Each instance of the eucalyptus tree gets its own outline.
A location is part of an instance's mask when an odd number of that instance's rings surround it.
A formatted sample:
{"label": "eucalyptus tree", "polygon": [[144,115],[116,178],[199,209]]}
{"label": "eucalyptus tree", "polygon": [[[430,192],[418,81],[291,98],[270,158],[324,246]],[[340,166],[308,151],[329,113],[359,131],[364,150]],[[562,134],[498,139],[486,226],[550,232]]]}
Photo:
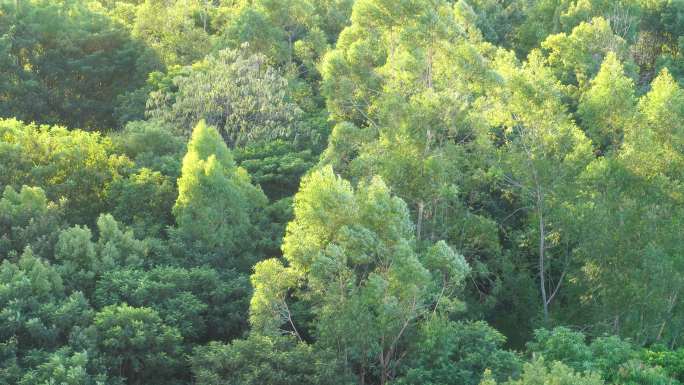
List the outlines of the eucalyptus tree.
{"label": "eucalyptus tree", "polygon": [[578,115],[587,134],[598,148],[601,153],[621,146],[625,130],[632,125],[631,121],[634,117],[636,101],[633,80],[626,76],[622,65],[615,54],[611,52],[606,57],[597,75],[591,80],[589,88],[580,98],[578,109]]}
{"label": "eucalyptus tree", "polygon": [[[283,245],[285,263],[276,259],[262,261],[255,266],[252,282],[255,290],[250,309],[250,321],[254,332],[270,335],[286,332],[303,341],[312,342],[321,349],[332,349],[349,373],[355,375],[359,383],[387,383],[394,378],[419,326],[431,318],[458,308],[459,302],[455,294],[470,270],[464,258],[452,250],[443,242],[436,243],[424,254],[417,253],[413,228],[406,206],[402,200],[391,195],[387,186],[378,178],[355,189],[347,182],[335,175],[330,167],[326,167],[305,177],[300,190],[295,197],[295,218],[288,226]],[[306,304],[307,308],[302,314],[299,304]]]}
{"label": "eucalyptus tree", "polygon": [[584,187],[581,197],[585,202],[581,222],[584,229],[581,233],[579,255],[584,262],[582,281],[585,291],[583,305],[588,318],[584,322],[591,323],[600,329],[631,338],[642,344],[657,342],[671,344],[680,338],[679,327],[682,321],[679,297],[682,289],[682,259],[677,247],[682,241],[681,224],[682,218],[681,203],[682,181],[681,168],[683,163],[681,119],[684,93],[667,71],[663,71],[653,82],[650,91],[640,98],[631,124],[624,126],[624,141],[620,150],[611,155],[592,162],[582,177]]}
{"label": "eucalyptus tree", "polygon": [[620,60],[626,63],[629,58],[629,48],[627,42],[622,38],[614,33],[609,22],[605,18],[598,17],[579,24],[568,33],[563,32],[548,36],[540,45],[547,54],[549,66],[555,70],[557,76],[563,83],[578,87],[580,91],[589,86],[589,82],[598,72],[607,55],[612,53]]}
{"label": "eucalyptus tree", "polygon": [[[135,7],[135,14],[132,29],[132,35],[143,41],[156,52],[165,65],[188,65],[202,59],[211,49],[211,39],[208,22],[209,16],[207,6],[213,2],[198,0],[170,1],[158,0],[146,0]],[[199,21],[197,15],[201,16]]]}
{"label": "eucalyptus tree", "polygon": [[[489,46],[483,42],[474,22],[472,10],[462,2],[452,5],[444,1],[393,2],[366,0],[355,3],[351,23],[340,35],[336,48],[326,55],[321,66],[323,76],[322,91],[326,97],[329,111],[338,124],[331,134],[330,145],[323,158],[323,163],[333,165],[337,171],[353,181],[368,180],[378,174],[409,206],[414,214],[417,239],[437,239],[446,237],[447,228],[438,220],[454,212],[451,206],[460,206],[459,185],[471,183],[470,167],[476,168],[489,151],[480,134],[474,103],[494,76],[482,51],[488,52]],[[480,152],[480,157],[467,156],[472,152]]]}
{"label": "eucalyptus tree", "polygon": [[492,91],[493,98],[487,114],[491,125],[496,128],[500,127],[503,144],[500,148],[500,170],[505,185],[520,198],[520,204],[517,210],[527,214],[527,228],[523,231],[535,247],[528,251],[537,258],[537,271],[544,323],[548,323],[550,319],[549,308],[564,282],[572,261],[572,218],[576,180],[593,158],[591,142],[574,123],[561,99],[562,93],[550,69],[544,65],[542,56],[537,52],[533,52],[526,63],[518,67],[513,59],[501,59],[499,72],[504,77],[501,85]]}

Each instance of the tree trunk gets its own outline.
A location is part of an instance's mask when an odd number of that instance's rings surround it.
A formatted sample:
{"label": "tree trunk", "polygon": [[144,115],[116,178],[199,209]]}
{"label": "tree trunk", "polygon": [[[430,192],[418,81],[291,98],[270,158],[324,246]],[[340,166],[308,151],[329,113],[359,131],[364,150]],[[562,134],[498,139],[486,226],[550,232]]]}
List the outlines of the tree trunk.
{"label": "tree trunk", "polygon": [[[380,385],[385,385],[387,382],[388,378],[387,363],[384,356],[384,352],[382,351],[379,353],[380,357],[381,374],[380,379]],[[389,361],[389,359],[386,360]]]}
{"label": "tree trunk", "polygon": [[208,11],[208,7],[207,0],[205,0],[204,3],[204,10],[203,23],[203,27],[205,34],[207,31],[207,27]]}
{"label": "tree trunk", "polygon": [[424,202],[421,200],[418,204],[418,216],[417,220],[416,231],[417,235],[416,236],[418,241],[420,241],[421,237],[422,226],[424,211]]}
{"label": "tree trunk", "polygon": [[541,194],[538,189],[537,206],[539,221],[538,223],[539,227],[539,265],[540,287],[543,305],[544,325],[548,327],[549,317],[548,302],[546,290],[545,273],[545,227]]}

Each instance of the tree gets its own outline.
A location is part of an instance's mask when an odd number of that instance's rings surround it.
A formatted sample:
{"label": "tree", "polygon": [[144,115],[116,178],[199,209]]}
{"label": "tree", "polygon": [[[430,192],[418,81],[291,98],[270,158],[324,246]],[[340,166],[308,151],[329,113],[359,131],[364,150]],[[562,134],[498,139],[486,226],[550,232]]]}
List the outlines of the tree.
{"label": "tree", "polygon": [[27,358],[32,356],[37,358],[65,344],[72,333],[87,327],[92,318],[92,311],[85,297],[79,291],[69,294],[65,292],[62,279],[54,266],[34,255],[28,247],[15,263],[5,259],[0,267],[0,338],[4,357],[8,348],[18,364],[23,366],[27,364]]}
{"label": "tree", "polygon": [[143,168],[124,179],[117,179],[108,188],[109,199],[113,204],[112,214],[121,221],[134,227],[136,233],[142,235],[158,236],[167,227],[173,224],[172,208],[177,196],[176,186],[172,178],[157,171],[153,171],[147,168]]}
{"label": "tree", "polygon": [[637,0],[619,0],[615,1],[605,0],[589,0],[580,2],[566,2],[567,9],[560,16],[560,22],[564,31],[568,31],[583,22],[589,21],[597,17],[601,17],[608,21],[615,34],[628,42],[635,42],[639,29],[644,27],[639,25],[640,21],[645,19],[643,14],[644,8],[649,6],[644,2]]}
{"label": "tree", "polygon": [[476,23],[477,27],[482,33],[485,40],[494,44],[508,48],[514,48],[514,42],[516,30],[524,20],[525,16],[520,2],[513,0],[500,1],[492,0],[461,0],[460,3],[469,5],[476,16]]}
{"label": "tree", "polygon": [[578,115],[587,134],[599,149],[602,152],[620,147],[624,132],[633,123],[632,119],[635,109],[634,82],[624,74],[623,67],[612,51],[606,57],[596,77],[591,80],[589,89],[581,96],[578,108]]}
{"label": "tree", "polygon": [[349,23],[349,19],[352,13],[353,1],[349,0],[313,0],[312,3],[315,9],[314,13],[319,20],[319,26],[326,34],[330,43],[334,43],[342,30]]}
{"label": "tree", "polygon": [[207,15],[203,13],[202,25],[195,18],[196,13],[206,11],[201,8],[208,3],[201,0],[181,1],[146,0],[136,8],[134,22],[132,28],[132,35],[142,40],[155,50],[163,62],[168,65],[180,64],[189,65],[202,58],[210,51],[211,41],[206,24]]}
{"label": "tree", "polygon": [[[493,103],[490,117],[494,127],[503,127],[503,144],[501,162],[504,182],[520,196],[521,202],[520,210],[529,211],[529,234],[536,246],[537,268],[544,324],[549,322],[549,307],[558,293],[570,265],[569,254],[568,233],[571,229],[573,182],[592,160],[591,143],[573,123],[560,99],[560,91],[552,74],[544,67],[538,54],[533,53],[527,63],[521,69],[501,69],[507,75],[506,84],[498,102]],[[553,260],[556,266],[549,266]]]}
{"label": "tree", "polygon": [[182,337],[178,330],[163,323],[158,315],[154,310],[147,308],[137,308],[122,304],[104,308],[96,314],[88,332],[92,336],[97,359],[101,359],[110,377],[124,379],[129,384],[137,385],[148,384],[175,384],[179,380],[181,355],[180,344]]}
{"label": "tree", "polygon": [[34,369],[26,373],[17,384],[20,385],[46,385],[57,383],[67,385],[95,385],[107,382],[106,374],[100,373],[92,375],[88,366],[91,364],[89,355],[87,351],[79,352],[73,352],[70,348],[64,347],[49,355],[49,359],[39,365]]}
{"label": "tree", "polygon": [[257,51],[267,55],[273,63],[281,63],[292,64],[296,53],[296,47],[301,45],[310,34],[316,34],[316,29],[313,2],[308,0],[286,0],[282,1],[260,0],[248,0],[238,2],[237,14],[224,33],[225,42],[232,48],[237,48],[244,43],[254,44]]}
{"label": "tree", "polygon": [[92,241],[92,232],[86,227],[77,226],[63,230],[59,234],[59,238],[55,248],[55,258],[60,264],[57,268],[61,276],[67,280],[66,284],[68,289],[85,291],[89,293],[92,292],[95,280],[95,276],[102,272],[107,266],[101,266],[95,249],[95,245]]}
{"label": "tree", "polygon": [[684,349],[671,350],[667,349],[661,345],[659,346],[655,346],[650,348],[644,352],[644,360],[651,365],[662,368],[669,376],[681,382],[684,378]]}
{"label": "tree", "polygon": [[[283,245],[283,253],[288,265],[272,259],[257,263],[252,280],[255,290],[250,309],[250,320],[254,331],[270,335],[283,329],[301,340],[316,335],[315,344],[324,349],[333,349],[348,369],[353,367],[359,383],[370,381],[384,384],[395,377],[402,356],[411,345],[410,339],[418,325],[435,312],[447,312],[454,307],[454,292],[470,270],[463,257],[453,252],[444,243],[438,244],[423,258],[415,251],[413,230],[405,204],[398,198],[391,196],[386,185],[378,178],[354,191],[347,182],[334,175],[331,168],[327,167],[306,176],[295,199],[295,219],[289,224]],[[310,309],[308,315],[295,313],[295,300],[304,301]],[[307,317],[312,317],[311,329],[305,329]]]}
{"label": "tree", "polygon": [[[501,384],[512,385],[559,384],[588,385],[603,385],[604,381],[595,373],[590,372],[582,373],[576,372],[562,363],[556,361],[549,365],[545,364],[544,359],[538,359],[530,363],[525,364],[523,368],[523,373],[520,379],[508,381]],[[486,375],[484,380],[479,385],[495,385],[498,383],[490,377]]]}
{"label": "tree", "polygon": [[681,123],[681,120],[684,115],[684,92],[677,83],[667,69],[663,69],[660,73],[652,82],[650,91],[640,99],[638,107],[642,122],[646,126],[654,130],[659,142],[681,153],[684,148],[684,127]]}
{"label": "tree", "polygon": [[576,332],[564,327],[558,327],[551,330],[541,329],[535,330],[533,339],[527,345],[528,350],[534,354],[539,355],[550,361],[561,361],[572,369],[580,372],[594,369],[593,364],[592,350],[585,343],[585,335],[580,332]]}
{"label": "tree", "polygon": [[59,206],[47,201],[44,191],[38,187],[29,187],[24,185],[18,193],[12,186],[6,186],[0,199],[0,257],[7,258],[15,257],[29,247],[38,255],[46,257],[50,256],[55,242],[55,237],[61,225],[61,212]]}
{"label": "tree", "polygon": [[230,271],[222,272],[206,267],[196,267],[188,269],[177,267],[156,267],[147,271],[128,267],[106,271],[97,282],[92,302],[99,307],[104,307],[124,303],[137,307],[145,307],[155,310],[164,323],[177,329],[182,335],[186,344],[193,345],[214,340],[226,340],[241,336],[247,328],[247,314],[250,291],[247,276]]}
{"label": "tree", "polygon": [[266,203],[266,199],[260,189],[251,185],[250,178],[246,171],[236,166],[231,153],[215,128],[201,121],[193,131],[183,163],[181,176],[178,180],[178,197],[172,210],[177,222],[177,234],[183,242],[204,255],[205,260],[220,266],[238,267],[245,270],[249,268],[252,255],[248,255],[256,240],[252,220]]}
{"label": "tree", "polygon": [[0,116],[48,124],[62,124],[76,128],[91,129],[115,127],[114,110],[118,96],[138,88],[144,84],[148,72],[158,67],[156,61],[149,50],[133,39],[125,28],[109,19],[103,12],[98,12],[84,0],[70,1],[31,0],[20,2],[4,2],[0,7],[0,34],[3,38],[0,44],[7,60],[7,66],[3,66],[3,80],[0,86]]}
{"label": "tree", "polygon": [[300,150],[291,143],[281,139],[235,149],[234,154],[236,162],[246,169],[252,177],[255,184],[259,184],[270,200],[274,201],[294,195],[299,187],[300,178],[317,163],[317,156],[308,148]]}
{"label": "tree", "polygon": [[97,233],[100,237],[93,243],[91,230],[84,226],[75,226],[61,231],[55,248],[54,258],[59,264],[56,268],[62,277],[68,291],[81,291],[89,296],[93,294],[96,281],[107,271],[123,267],[141,267],[148,255],[148,248],[146,242],[135,239],[132,231],[121,228],[119,223],[110,215],[104,214],[97,219]]}
{"label": "tree", "polygon": [[598,72],[607,55],[612,52],[619,61],[626,62],[628,58],[627,45],[624,39],[614,34],[609,22],[603,18],[598,17],[586,22],[583,22],[573,29],[570,34],[562,33],[548,36],[542,44],[542,48],[548,53],[548,63],[556,72],[560,80],[566,84],[574,85],[582,89],[586,88],[589,82]]}
{"label": "tree", "polygon": [[247,43],[246,47],[251,55],[258,53],[268,58],[274,63],[279,63],[292,57],[292,52],[288,50],[287,44],[285,40],[285,32],[276,25],[273,24],[273,18],[269,18],[265,11],[254,6],[247,1],[240,4],[226,26],[220,38],[221,43],[227,48],[238,49]]}
{"label": "tree", "polygon": [[140,169],[145,168],[160,172],[164,175],[175,179],[180,175],[181,163],[186,147],[186,142],[184,138],[173,134],[173,127],[163,125],[158,121],[134,121],[128,123],[123,130],[111,135],[112,143],[116,153],[124,154],[135,162],[135,166]]}
{"label": "tree", "polygon": [[82,224],[93,225],[98,216],[106,210],[106,203],[102,198],[108,184],[122,175],[132,166],[131,161],[125,156],[114,153],[110,139],[98,133],[90,133],[79,130],[70,131],[61,126],[39,126],[35,124],[25,124],[14,119],[0,120],[0,185],[11,186],[17,191],[23,185],[38,187],[42,188],[48,200],[59,204],[64,210],[64,220],[71,224]]}
{"label": "tree", "polygon": [[407,357],[409,361],[406,366],[406,372],[397,380],[397,384],[454,384],[475,385],[479,384],[485,370],[489,370],[492,377],[501,381],[518,376],[521,368],[520,358],[514,353],[502,349],[505,337],[482,321],[470,323],[453,322],[443,317],[434,317],[420,327],[416,348]]}
{"label": "tree", "polygon": [[351,25],[342,32],[336,48],[326,55],[321,66],[323,75],[322,92],[326,97],[329,111],[338,124],[331,134],[330,145],[323,158],[323,164],[331,164],[345,177],[354,181],[368,181],[377,174],[409,205],[415,217],[417,237],[433,241],[448,236],[446,226],[438,220],[453,214],[451,206],[462,206],[457,185],[468,185],[470,167],[476,168],[489,151],[476,115],[474,103],[494,77],[480,48],[486,49],[472,20],[475,16],[459,3],[454,10],[443,1],[423,1],[403,3],[399,6],[392,2],[378,1],[355,2]]}
{"label": "tree", "polygon": [[349,18],[353,1],[347,0],[290,0],[282,1],[260,0],[242,0],[236,2],[235,8],[220,37],[221,45],[233,49],[241,49],[249,54],[260,54],[265,56],[270,64],[280,68],[290,83],[297,103],[304,111],[316,113],[320,111],[322,106],[318,88],[320,73],[316,65],[334,42]]}
{"label": "tree", "polygon": [[246,339],[236,340],[229,344],[215,342],[195,348],[191,359],[193,371],[198,385],[210,385],[226,383],[237,383],[247,385],[285,385],[295,383],[304,385],[343,384],[351,384],[340,370],[337,361],[325,352],[316,351],[313,347],[298,341],[293,336],[265,336],[250,334]]}
{"label": "tree", "polygon": [[[681,238],[681,213],[680,209],[681,173],[676,171],[684,160],[678,147],[680,140],[678,132],[681,90],[663,73],[654,83],[651,91],[640,99],[634,122],[625,132],[622,151],[612,156],[595,160],[584,173],[580,198],[585,202],[578,216],[581,224],[580,247],[577,254],[583,264],[581,277],[583,292],[593,292],[591,299],[583,303],[586,315],[594,315],[585,321],[600,326],[602,330],[632,338],[640,344],[671,341],[680,333],[669,334],[667,325],[681,324],[682,320],[677,304],[683,281],[679,271],[682,260],[676,250]],[[673,96],[665,100],[660,97],[664,92]]]}
{"label": "tree", "polygon": [[[436,70],[441,62],[448,59],[449,50],[462,48],[463,61],[473,54],[460,44],[459,27],[446,2],[429,0],[397,4],[380,0],[355,2],[352,15],[352,24],[341,33],[335,50],[329,52],[324,58],[321,68],[323,78],[322,93],[327,99],[328,110],[338,122],[347,121],[359,126],[375,123],[374,106],[390,91],[397,91],[403,96],[419,91],[423,87],[430,88],[437,87],[439,77],[449,75]],[[472,65],[478,59],[473,58]],[[389,89],[382,89],[387,84]]]}
{"label": "tree", "polygon": [[[500,76],[493,65],[498,55],[477,29],[478,15],[464,2],[421,1],[401,3],[378,1],[355,2],[351,25],[343,30],[335,49],[326,54],[321,65],[323,79],[321,89],[335,124],[329,138],[329,143],[321,158],[321,165],[331,165],[337,173],[354,183],[367,182],[378,175],[410,208],[418,240],[425,245],[442,239],[465,256],[473,268],[472,279],[467,282],[470,314],[487,314],[504,299],[514,300],[504,294],[520,276],[506,266],[517,266],[503,247],[495,218],[504,218],[510,213],[500,199],[494,167],[496,151],[482,111],[486,94],[495,87]],[[506,324],[501,314],[490,317]],[[519,294],[516,300],[531,297]]]}
{"label": "tree", "polygon": [[528,343],[528,350],[533,356],[542,357],[546,360],[561,363],[578,372],[595,373],[608,383],[613,384],[636,384],[649,383],[661,385],[674,384],[662,368],[655,366],[651,366],[647,360],[642,360],[638,348],[629,340],[623,340],[616,336],[603,336],[595,338],[590,344],[586,343],[584,334],[564,327],[558,327],[551,330],[535,330],[534,339]]}
{"label": "tree", "polygon": [[297,105],[291,101],[287,80],[275,69],[267,64],[263,55],[246,55],[240,50],[221,50],[193,67],[187,76],[180,76],[173,79],[178,91],[172,94],[161,91],[152,93],[148,102],[148,116],[162,119],[183,132],[188,132],[201,118],[218,129],[231,147],[238,146],[251,142],[289,136],[296,134],[296,123],[301,111]]}

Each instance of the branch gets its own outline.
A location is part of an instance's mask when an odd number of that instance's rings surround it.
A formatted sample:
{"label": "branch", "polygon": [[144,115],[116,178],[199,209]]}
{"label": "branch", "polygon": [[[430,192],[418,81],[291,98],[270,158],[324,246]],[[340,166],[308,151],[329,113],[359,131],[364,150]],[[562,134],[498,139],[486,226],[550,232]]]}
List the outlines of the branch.
{"label": "branch", "polygon": [[286,318],[293,330],[292,334],[293,334],[298,338],[300,342],[304,342],[296,327],[292,319],[291,313],[287,304],[286,301],[283,301],[284,309]]}
{"label": "branch", "polygon": [[550,295],[547,301],[547,305],[550,304],[553,299],[557,293],[559,289],[562,285],[563,279],[567,271],[568,270],[564,270],[562,273],[560,278],[559,279],[558,284]]}

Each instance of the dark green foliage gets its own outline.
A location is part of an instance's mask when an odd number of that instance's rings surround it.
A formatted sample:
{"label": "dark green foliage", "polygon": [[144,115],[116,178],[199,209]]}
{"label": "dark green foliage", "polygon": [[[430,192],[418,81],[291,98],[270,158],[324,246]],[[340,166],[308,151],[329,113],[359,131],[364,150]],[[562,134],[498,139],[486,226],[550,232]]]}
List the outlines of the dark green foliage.
{"label": "dark green foliage", "polygon": [[146,167],[175,179],[180,175],[180,168],[182,157],[185,151],[185,140],[180,137],[173,135],[172,130],[156,121],[135,121],[127,124],[123,130],[112,137],[113,144],[118,152],[126,155],[135,162],[137,167],[141,168]]}
{"label": "dark green foliage", "polygon": [[108,375],[114,378],[119,377],[125,380],[127,384],[171,384],[180,383],[180,373],[181,352],[179,344],[182,338],[177,329],[165,324],[153,309],[142,307],[132,307],[124,304],[109,306],[104,308],[94,316],[94,320],[87,333],[92,335],[94,346],[97,352],[94,359],[101,362],[108,370]]}
{"label": "dark green foliage", "polygon": [[171,211],[177,195],[176,187],[173,178],[147,168],[142,168],[136,173],[130,175],[126,178],[117,179],[108,188],[108,198],[112,204],[111,212],[118,219],[133,226],[137,234],[154,236],[160,234],[164,228],[173,224],[173,219]]}
{"label": "dark green foliage", "polygon": [[19,192],[10,186],[6,186],[0,201],[0,258],[16,257],[27,247],[31,247],[34,253],[41,256],[48,257],[52,254],[54,245],[61,220],[61,212],[58,206],[48,201],[43,190],[37,187],[32,188],[24,185]]}
{"label": "dark green foliage", "polygon": [[134,269],[114,270],[105,273],[98,282],[93,301],[98,307],[120,303],[127,303],[132,306],[147,307],[156,310],[165,323],[178,329],[186,342],[191,344],[204,343],[213,340],[226,340],[240,336],[246,328],[246,315],[250,290],[247,277],[231,272],[220,273],[215,270],[205,267],[187,269],[176,267],[158,267],[148,271],[143,271]]}
{"label": "dark green foliage", "polygon": [[239,384],[246,385],[277,385],[300,384],[304,385],[343,384],[352,384],[340,370],[339,363],[322,352],[316,351],[310,346],[297,341],[291,336],[270,336],[251,335],[243,340],[237,340],[230,344],[213,343],[196,349],[191,359],[193,372],[199,385]]}
{"label": "dark green foliage", "polygon": [[234,154],[236,162],[250,173],[254,182],[260,185],[266,195],[272,200],[276,200],[293,195],[299,186],[299,179],[318,161],[310,149],[298,150],[293,144],[280,140],[256,144],[237,149]]}
{"label": "dark green foliage", "polygon": [[502,349],[506,338],[483,322],[465,323],[449,321],[440,317],[435,317],[422,327],[419,333],[417,351],[411,353],[411,359],[405,374],[397,383],[402,384],[448,384],[478,385],[485,370],[488,369],[494,378],[502,381],[518,375],[521,369],[521,359],[515,353]]}
{"label": "dark green foliage", "polygon": [[0,380],[7,384],[12,383],[17,383],[23,373],[22,369],[18,366],[17,357],[17,341],[15,337],[8,340],[0,341]]}
{"label": "dark green foliage", "polygon": [[144,82],[148,72],[156,67],[155,59],[144,46],[133,40],[125,29],[81,0],[72,1],[30,0],[18,2],[4,1],[0,7],[0,50],[3,55],[2,79],[0,83],[0,116],[49,124],[63,124],[76,128],[106,128],[115,127],[114,108],[118,96],[141,86]]}

